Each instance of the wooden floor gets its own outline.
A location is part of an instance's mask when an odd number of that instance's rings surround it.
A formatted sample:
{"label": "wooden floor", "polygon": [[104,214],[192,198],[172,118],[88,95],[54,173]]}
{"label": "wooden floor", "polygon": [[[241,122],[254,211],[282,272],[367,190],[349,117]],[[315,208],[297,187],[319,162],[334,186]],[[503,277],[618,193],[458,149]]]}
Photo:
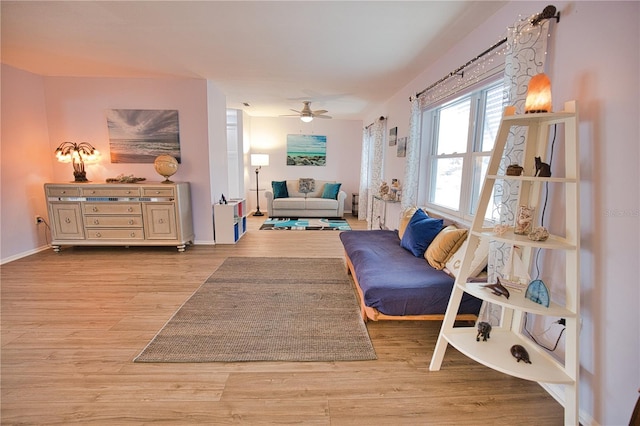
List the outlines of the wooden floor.
{"label": "wooden floor", "polygon": [[[367,326],[378,357],[375,361],[343,362],[272,362],[180,364],[143,364],[131,362],[180,306],[226,258],[232,256],[343,257],[337,231],[258,231],[261,219],[251,218],[248,232],[237,245],[195,246],[181,254],[172,248],[65,248],[58,255],[49,250],[1,266],[1,424],[79,424],[120,425],[156,423],[177,424],[435,425],[450,424],[558,425],[563,423],[563,408],[536,383],[516,379],[483,367],[449,347],[441,371],[431,373],[428,368],[439,329],[439,322],[369,322]],[[353,228],[364,228],[364,222],[351,221]]]}

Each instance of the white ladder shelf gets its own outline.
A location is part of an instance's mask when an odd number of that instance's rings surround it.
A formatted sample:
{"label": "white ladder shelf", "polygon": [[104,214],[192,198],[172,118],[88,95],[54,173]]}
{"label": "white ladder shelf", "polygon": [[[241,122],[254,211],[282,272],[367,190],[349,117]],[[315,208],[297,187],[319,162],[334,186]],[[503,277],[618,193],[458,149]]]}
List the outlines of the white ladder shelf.
{"label": "white ladder shelf", "polygon": [[[514,107],[507,107],[502,119],[483,185],[476,214],[473,220],[460,271],[457,277],[430,365],[430,371],[440,370],[448,343],[470,358],[497,371],[527,380],[564,385],[565,425],[578,425],[579,331],[580,282],[579,277],[580,224],[579,207],[579,161],[577,137],[577,110],[575,101],[565,103],[563,112],[516,115]],[[533,249],[559,250],[564,252],[565,270],[565,299],[562,304],[552,302],[548,308],[525,298],[524,294],[512,291],[509,299],[495,295],[481,283],[467,283],[475,247],[481,237],[521,247],[523,262],[531,267]],[[564,185],[564,235],[552,235],[545,241],[532,241],[525,235],[515,235],[512,229],[500,236],[484,225],[484,219],[496,180],[510,180],[519,182],[518,206],[524,205],[539,209],[542,184]],[[550,126],[555,124],[564,129],[564,177],[513,176],[497,175],[511,126],[524,126],[527,130],[523,156],[524,170],[529,172],[535,168],[534,161],[535,156],[547,158]],[[493,328],[488,341],[476,341],[477,331],[475,327],[454,327],[455,318],[464,292],[502,307],[501,323]],[[566,319],[564,362],[559,361],[523,333],[523,319],[527,313]],[[531,364],[519,362],[511,355],[510,348],[516,344],[522,345],[529,353]]]}

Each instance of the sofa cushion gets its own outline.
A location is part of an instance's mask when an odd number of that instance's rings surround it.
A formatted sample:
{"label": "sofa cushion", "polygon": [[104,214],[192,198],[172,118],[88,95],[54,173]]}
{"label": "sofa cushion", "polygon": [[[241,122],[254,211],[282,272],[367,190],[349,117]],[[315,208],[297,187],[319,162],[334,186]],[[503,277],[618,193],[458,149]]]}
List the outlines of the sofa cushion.
{"label": "sofa cushion", "polygon": [[322,198],[329,199],[333,199],[337,200],[338,194],[340,190],[341,184],[342,183],[325,183],[322,195]]}
{"label": "sofa cushion", "polygon": [[336,210],[338,206],[338,201],[334,199],[318,198],[307,198],[305,201],[305,206],[307,210],[327,210],[329,209]]}
{"label": "sofa cushion", "polygon": [[286,181],[272,181],[272,187],[273,191],[274,199],[285,198],[286,198],[290,195],[288,193]]}
{"label": "sofa cushion", "polygon": [[300,210],[304,210],[306,207],[305,199],[301,197],[289,197],[285,198],[273,199],[273,208],[281,210],[290,210],[295,209]]}
{"label": "sofa cushion", "polygon": [[438,233],[442,230],[444,220],[431,218],[423,210],[418,209],[414,214],[405,231],[401,242],[401,246],[410,251],[415,257],[423,257],[426,250]]}

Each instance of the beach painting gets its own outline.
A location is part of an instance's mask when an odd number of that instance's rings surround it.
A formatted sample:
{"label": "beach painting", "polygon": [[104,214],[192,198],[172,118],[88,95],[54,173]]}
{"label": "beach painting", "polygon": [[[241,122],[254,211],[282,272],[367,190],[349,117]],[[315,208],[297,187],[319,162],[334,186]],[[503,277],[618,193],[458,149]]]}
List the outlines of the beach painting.
{"label": "beach painting", "polygon": [[326,136],[314,135],[290,134],[287,137],[287,165],[294,166],[326,166]]}
{"label": "beach painting", "polygon": [[178,116],[178,110],[150,110],[128,109],[115,109],[107,111],[107,121],[109,133],[111,163],[153,163],[156,157],[164,154],[172,156],[180,163],[180,150]]}

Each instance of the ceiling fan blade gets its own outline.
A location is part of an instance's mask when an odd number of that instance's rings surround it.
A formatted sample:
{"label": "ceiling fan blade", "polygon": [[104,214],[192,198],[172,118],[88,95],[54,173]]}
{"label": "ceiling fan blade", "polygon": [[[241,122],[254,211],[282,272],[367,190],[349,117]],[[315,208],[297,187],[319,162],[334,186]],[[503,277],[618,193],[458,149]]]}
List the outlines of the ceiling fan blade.
{"label": "ceiling fan blade", "polygon": [[333,117],[326,115],[314,115],[314,118],[330,119]]}
{"label": "ceiling fan blade", "polygon": [[311,112],[315,115],[320,115],[324,114],[328,112],[327,110],[316,110]]}
{"label": "ceiling fan blade", "polygon": [[302,112],[294,109],[290,109],[290,110],[299,114]]}

